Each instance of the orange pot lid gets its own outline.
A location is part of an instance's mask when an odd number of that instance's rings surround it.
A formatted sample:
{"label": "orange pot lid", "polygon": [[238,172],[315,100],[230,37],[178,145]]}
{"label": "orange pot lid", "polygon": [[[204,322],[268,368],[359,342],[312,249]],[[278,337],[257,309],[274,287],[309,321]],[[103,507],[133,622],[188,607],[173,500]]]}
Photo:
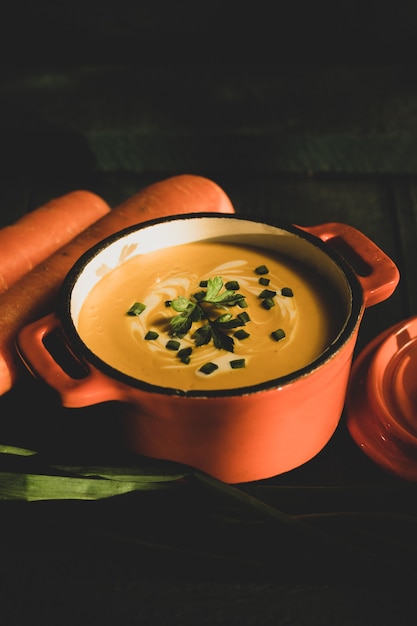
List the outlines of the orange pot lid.
{"label": "orange pot lid", "polygon": [[408,480],[417,481],[417,317],[413,317],[390,328],[374,339],[355,360],[352,367],[346,402],[347,426],[352,438],[369,457],[382,467]]}

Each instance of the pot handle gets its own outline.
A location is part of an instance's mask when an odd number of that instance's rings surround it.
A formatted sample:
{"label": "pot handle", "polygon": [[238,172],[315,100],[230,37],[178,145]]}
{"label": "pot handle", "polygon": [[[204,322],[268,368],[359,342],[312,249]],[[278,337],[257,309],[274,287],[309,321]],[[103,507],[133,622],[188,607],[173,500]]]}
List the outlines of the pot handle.
{"label": "pot handle", "polygon": [[299,228],[319,238],[342,256],[354,271],[363,289],[365,307],[369,307],[379,303],[391,296],[398,284],[400,276],[398,268],[388,256],[362,232],[351,226],[343,223],[331,222],[313,226],[296,226]]}
{"label": "pot handle", "polygon": [[58,318],[53,313],[23,327],[18,334],[16,341],[16,349],[23,363],[33,376],[42,378],[46,383],[60,394],[63,406],[70,408],[80,408],[108,401],[125,399],[122,387],[93,366],[80,359],[75,355],[68,342]]}

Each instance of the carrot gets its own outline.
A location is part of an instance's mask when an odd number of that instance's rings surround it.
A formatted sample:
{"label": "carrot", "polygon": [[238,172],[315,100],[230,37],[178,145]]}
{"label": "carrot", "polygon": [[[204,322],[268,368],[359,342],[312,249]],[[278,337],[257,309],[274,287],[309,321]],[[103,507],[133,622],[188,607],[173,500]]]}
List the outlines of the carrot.
{"label": "carrot", "polygon": [[26,214],[13,224],[0,228],[0,294],[9,288],[34,267],[68,242],[92,223],[110,211],[110,206],[97,195],[89,191],[77,190],[51,200],[45,204]]}
{"label": "carrot", "polygon": [[188,174],[172,177],[150,185],[126,200],[93,224],[24,276],[0,297],[0,396],[10,390],[18,379],[22,364],[17,354],[15,343],[18,333],[22,327],[52,311],[65,276],[79,257],[91,247],[106,237],[126,227],[155,218],[171,215],[192,212],[211,212],[234,213],[234,209],[226,193],[215,182],[203,177]]}

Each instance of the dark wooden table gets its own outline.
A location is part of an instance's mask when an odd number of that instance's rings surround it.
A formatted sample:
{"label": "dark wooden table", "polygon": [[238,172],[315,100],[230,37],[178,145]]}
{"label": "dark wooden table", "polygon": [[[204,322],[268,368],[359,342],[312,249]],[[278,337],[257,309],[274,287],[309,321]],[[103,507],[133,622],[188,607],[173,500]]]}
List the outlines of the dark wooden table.
{"label": "dark wooden table", "polygon": [[[5,68],[0,84],[0,224],[5,225],[52,198],[82,187],[98,193],[113,207],[149,183],[180,173],[196,173],[213,179],[229,194],[237,213],[254,218],[309,225],[331,221],[348,222],[376,242],[397,264],[402,275],[399,287],[389,300],[366,311],[358,341],[358,352],[384,329],[417,313],[417,68],[409,65],[236,65],[199,67],[179,65],[116,64]],[[242,488],[290,514],[316,516],[321,529],[342,539],[343,545],[311,540],[286,527],[259,520],[253,512],[196,483],[176,491],[137,494],[98,502],[0,502],[0,622],[25,625],[34,619],[63,624],[163,624],[188,625],[337,624],[361,626],[415,623],[409,614],[415,612],[417,496],[415,486],[385,472],[364,455],[348,435],[344,414],[333,438],[317,457],[291,473]],[[75,411],[63,410],[54,394],[28,376],[0,400],[0,443],[26,446],[57,454],[95,449],[97,429],[111,428],[111,407]],[[355,547],[343,548],[345,538]]]}

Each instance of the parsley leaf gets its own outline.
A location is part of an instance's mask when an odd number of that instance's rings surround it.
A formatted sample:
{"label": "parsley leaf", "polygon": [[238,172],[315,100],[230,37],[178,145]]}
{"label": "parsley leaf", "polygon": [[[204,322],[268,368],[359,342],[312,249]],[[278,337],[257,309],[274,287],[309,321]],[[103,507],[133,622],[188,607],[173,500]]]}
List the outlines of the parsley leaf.
{"label": "parsley leaf", "polygon": [[220,297],[221,300],[221,296],[219,296],[219,292],[220,292],[223,286],[223,281],[221,277],[217,277],[208,279],[207,284],[207,290],[205,295],[204,300],[210,302],[217,302]]}
{"label": "parsley leaf", "polygon": [[207,284],[207,290],[205,296],[201,299],[205,302],[219,305],[220,304],[227,306],[233,306],[244,300],[243,296],[230,289],[221,290],[223,286],[223,281],[221,277],[216,277],[213,279],[208,279]]}
{"label": "parsley leaf", "polygon": [[192,306],[193,307],[195,306],[191,301],[183,296],[179,296],[179,297],[172,301],[171,305],[174,310],[178,312],[183,312],[185,311]]}
{"label": "parsley leaf", "polygon": [[210,323],[206,323],[194,332],[192,336],[195,342],[196,346],[200,346],[208,344],[212,338],[212,327]]}
{"label": "parsley leaf", "polygon": [[214,345],[218,349],[223,349],[230,352],[234,352],[234,341],[232,337],[223,331],[214,323],[211,327],[212,336]]}

